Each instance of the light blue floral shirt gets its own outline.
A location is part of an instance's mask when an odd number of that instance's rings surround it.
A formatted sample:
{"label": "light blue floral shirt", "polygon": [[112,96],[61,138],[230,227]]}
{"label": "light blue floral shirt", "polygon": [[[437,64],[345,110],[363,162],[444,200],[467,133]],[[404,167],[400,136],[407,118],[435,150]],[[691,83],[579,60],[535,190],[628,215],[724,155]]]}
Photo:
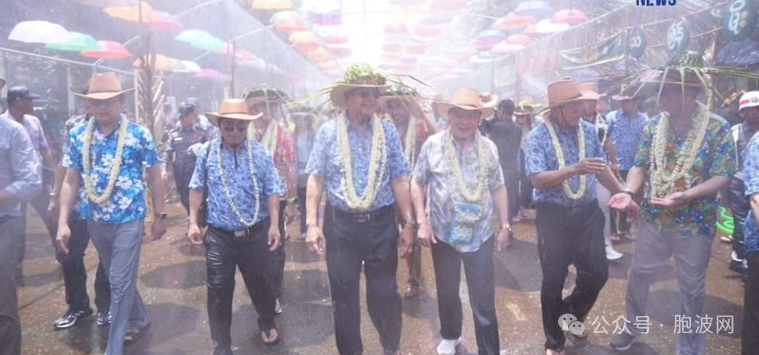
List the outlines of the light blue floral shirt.
{"label": "light blue floral shirt", "polygon": [[[477,203],[481,209],[479,216],[473,224],[471,239],[452,237],[451,228],[453,217],[452,207],[455,202],[466,202],[460,194],[456,180],[448,167],[447,159],[444,153],[445,146],[449,130],[445,130],[429,137],[422,147],[414,172],[414,179],[428,187],[430,223],[436,238],[451,245],[460,252],[474,252],[493,235],[492,220],[494,209],[494,202],[490,192],[504,185],[504,176],[499,162],[497,146],[490,140],[481,136],[482,142],[487,148],[484,149],[487,175],[487,189],[484,193],[484,203]],[[477,147],[473,144],[462,151],[454,139],[454,146],[458,155],[459,163],[467,189],[471,192],[476,190],[478,181],[479,163],[477,152]]]}
{"label": "light blue floral shirt", "polygon": [[[559,166],[554,147],[549,133],[545,123],[540,123],[529,134],[526,143],[526,153],[525,167],[527,176],[534,175],[545,171],[558,170]],[[536,203],[551,203],[569,207],[586,205],[596,198],[596,189],[597,179],[595,175],[588,173],[585,193],[579,200],[573,200],[565,195],[562,184],[544,189],[534,188],[533,197]],[[569,133],[557,126],[553,126],[563,151],[566,166],[574,164],[581,160],[579,156],[579,149],[576,129]],[[595,126],[591,123],[581,120],[580,124],[583,130],[585,139],[585,158],[606,158],[596,132]],[[578,191],[580,178],[578,174],[568,179],[572,191]]]}
{"label": "light blue floral shirt", "polygon": [[[350,208],[346,202],[346,194],[343,187],[344,175],[340,162],[337,144],[337,132],[335,120],[331,120],[322,125],[316,137],[306,170],[309,175],[315,175],[325,177],[325,186],[328,202],[337,209],[349,212],[360,212]],[[387,153],[386,170],[374,201],[368,210],[373,211],[395,203],[395,198],[392,190],[391,181],[396,178],[409,175],[410,171],[408,164],[404,156],[400,138],[393,124],[386,121],[381,121],[385,139],[385,148]],[[365,130],[360,130],[348,121],[348,133],[355,191],[361,197],[367,185],[371,151],[372,133],[372,123],[371,119]],[[337,119],[342,119],[343,115],[339,115]]]}
{"label": "light blue floral shirt", "polygon": [[620,109],[607,114],[606,119],[608,126],[608,136],[611,140],[615,150],[617,160],[621,171],[629,171],[635,164],[635,156],[638,150],[643,132],[647,122],[647,118],[644,113],[639,112],[632,117],[625,114],[623,110]]}
{"label": "light blue floral shirt", "polygon": [[[745,194],[749,198],[754,194],[759,193],[759,135],[753,135],[745,149],[745,158],[743,170],[745,180],[745,185],[746,189]],[[756,222],[755,215],[752,209],[750,209],[745,221],[744,227],[745,249],[746,252],[759,251],[759,227]]]}
{"label": "light blue floral shirt", "polygon": [[[208,187],[208,224],[223,229],[231,231],[243,230],[247,227],[234,212],[223,186],[218,165],[219,147],[222,143],[221,159],[226,183],[229,189],[229,194],[234,199],[234,203],[244,219],[248,222],[258,223],[268,217],[268,212],[266,202],[268,196],[282,194],[284,189],[272,159],[266,149],[259,142],[248,140],[238,148],[233,150],[217,139],[203,144],[198,151],[197,159],[194,172],[189,187],[196,190],[202,190]],[[254,222],[255,192],[247,151],[247,145],[252,145],[253,164],[259,197],[259,213]],[[205,152],[212,146],[210,153]]]}
{"label": "light blue floral shirt", "polygon": [[[145,198],[145,184],[143,176],[143,169],[159,163],[158,154],[151,133],[145,128],[133,122],[128,122],[122,157],[121,168],[110,197],[104,204],[100,205],[90,201],[85,191],[84,184],[84,179],[87,175],[84,171],[82,156],[84,143],[84,138],[88,123],[84,122],[76,126],[70,130],[66,150],[62,164],[66,167],[78,171],[82,176],[82,182],[79,194],[79,211],[81,218],[107,224],[121,224],[144,218],[147,210]],[[96,121],[90,149],[90,160],[91,164],[89,176],[93,176],[96,182],[95,189],[96,194],[102,194],[107,185],[111,168],[116,158],[117,144],[121,121],[127,119],[122,115],[111,133],[105,136],[100,132],[99,126]]]}

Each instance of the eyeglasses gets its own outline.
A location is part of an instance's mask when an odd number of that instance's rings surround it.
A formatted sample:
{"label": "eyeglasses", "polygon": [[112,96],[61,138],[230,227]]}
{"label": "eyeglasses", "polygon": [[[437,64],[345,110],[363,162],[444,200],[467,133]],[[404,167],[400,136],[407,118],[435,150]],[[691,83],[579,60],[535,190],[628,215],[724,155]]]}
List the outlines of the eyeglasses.
{"label": "eyeglasses", "polygon": [[373,98],[375,99],[379,97],[380,95],[379,90],[374,88],[359,88],[361,89],[356,89],[351,92],[352,93],[356,93],[360,95],[363,99]]}
{"label": "eyeglasses", "polygon": [[247,124],[245,125],[229,125],[222,128],[226,132],[231,133],[235,131],[239,133],[246,133],[247,131]]}
{"label": "eyeglasses", "polygon": [[118,102],[119,98],[109,98],[111,99],[101,100],[89,99],[88,101],[91,106],[96,107],[108,107],[112,106]]}

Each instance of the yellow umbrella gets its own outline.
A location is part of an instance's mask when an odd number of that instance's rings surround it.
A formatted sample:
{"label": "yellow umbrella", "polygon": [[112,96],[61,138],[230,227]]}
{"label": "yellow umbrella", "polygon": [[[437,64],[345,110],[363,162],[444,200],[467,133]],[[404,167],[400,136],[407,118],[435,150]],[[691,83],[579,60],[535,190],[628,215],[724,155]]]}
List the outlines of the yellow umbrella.
{"label": "yellow umbrella", "polygon": [[323,48],[321,48],[321,47],[317,49],[308,53],[308,57],[311,61],[316,62],[323,62],[328,60],[329,59],[329,55],[327,51]]}
{"label": "yellow umbrella", "polygon": [[[162,71],[180,70],[184,69],[184,65],[179,60],[161,55],[157,54],[155,55],[151,55],[149,61],[154,60],[155,62],[155,70]],[[138,58],[133,64],[136,69],[141,67],[142,58]]]}
{"label": "yellow umbrella", "polygon": [[317,65],[322,69],[326,71],[334,70],[339,68],[339,67],[338,63],[334,60],[330,60],[330,61],[319,62]]}
{"label": "yellow umbrella", "polygon": [[[140,16],[139,5],[127,7],[109,7],[102,9],[105,13],[112,17],[122,19],[127,21],[136,22],[140,22]],[[152,22],[156,16],[152,7],[148,3],[143,1],[142,4],[142,21],[148,23]]]}
{"label": "yellow umbrella", "polygon": [[316,38],[314,34],[312,32],[306,31],[298,31],[300,32],[296,32],[292,33],[289,37],[289,40],[293,43],[297,44],[302,43],[311,43],[316,42]]}
{"label": "yellow umbrella", "polygon": [[293,0],[252,0],[251,3],[252,8],[256,9],[265,10],[285,10],[293,8]]}

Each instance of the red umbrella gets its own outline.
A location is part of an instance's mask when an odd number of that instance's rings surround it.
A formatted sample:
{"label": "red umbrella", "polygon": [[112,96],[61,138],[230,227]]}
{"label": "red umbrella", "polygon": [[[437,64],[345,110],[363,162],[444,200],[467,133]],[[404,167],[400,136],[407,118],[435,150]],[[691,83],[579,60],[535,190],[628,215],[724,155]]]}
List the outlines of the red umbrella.
{"label": "red umbrella", "polygon": [[300,31],[304,31],[307,29],[305,23],[298,13],[294,11],[281,11],[276,13],[271,17],[270,22],[274,26],[276,30],[282,32],[291,33]]}
{"label": "red umbrella", "polygon": [[409,34],[409,30],[406,24],[402,23],[389,23],[384,28],[384,35],[397,38],[407,37]]}
{"label": "red umbrella", "polygon": [[535,17],[524,15],[518,15],[513,12],[509,12],[506,16],[499,19],[494,22],[491,27],[494,29],[503,30],[509,30],[523,27],[537,22],[537,19]]}
{"label": "red umbrella", "polygon": [[434,25],[419,25],[414,28],[414,35],[419,37],[428,38],[434,38],[440,36],[442,31],[440,26]]}
{"label": "red umbrella", "polygon": [[565,9],[556,12],[555,14],[551,16],[551,21],[555,23],[564,23],[574,25],[584,22],[588,20],[587,16],[582,12],[578,10],[574,9]]}
{"label": "red umbrella", "polygon": [[530,44],[531,44],[532,40],[529,36],[522,34],[514,34],[516,35],[511,35],[506,38],[505,42],[509,44],[521,45],[526,46]]}
{"label": "red umbrella", "polygon": [[181,31],[185,28],[176,16],[167,13],[159,11],[154,11],[152,22],[149,25],[151,29],[160,31],[173,32],[177,32]]}
{"label": "red umbrella", "polygon": [[336,56],[343,57],[351,56],[352,52],[350,48],[350,47],[343,45],[337,45],[335,46],[330,46],[328,47],[331,53]]}
{"label": "red umbrella", "polygon": [[402,54],[403,50],[403,46],[401,44],[395,43],[386,43],[382,45],[382,47],[383,53],[387,55],[398,55]]}
{"label": "red umbrella", "polygon": [[85,57],[94,58],[111,59],[132,57],[132,55],[127,48],[123,45],[117,42],[111,41],[98,41],[99,49],[91,51],[84,51],[80,53]]}
{"label": "red umbrella", "polygon": [[423,43],[411,43],[406,46],[406,53],[410,55],[420,55],[425,53],[427,49],[427,45]]}
{"label": "red umbrella", "polygon": [[304,53],[307,53],[315,50],[319,48],[319,44],[315,42],[306,42],[304,43],[299,43],[295,44],[296,48],[300,51]]}

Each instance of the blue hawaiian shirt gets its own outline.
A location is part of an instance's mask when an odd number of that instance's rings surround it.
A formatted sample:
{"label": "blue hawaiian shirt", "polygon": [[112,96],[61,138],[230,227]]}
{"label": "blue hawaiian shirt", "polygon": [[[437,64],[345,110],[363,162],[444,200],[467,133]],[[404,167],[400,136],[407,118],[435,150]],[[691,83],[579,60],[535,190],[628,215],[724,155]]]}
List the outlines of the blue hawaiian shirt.
{"label": "blue hawaiian shirt", "polygon": [[644,113],[639,112],[632,117],[625,114],[623,110],[620,109],[607,114],[606,119],[608,126],[608,136],[612,141],[621,171],[629,171],[635,164],[635,156],[638,150],[643,131],[647,123],[647,118]]}
{"label": "blue hawaiian shirt", "polygon": [[[242,146],[234,150],[222,144],[221,158],[226,184],[230,190],[229,194],[234,199],[234,203],[244,219],[248,222],[258,223],[268,217],[266,202],[267,197],[273,195],[281,195],[284,189],[272,159],[264,147],[258,142],[248,139]],[[202,190],[207,187],[209,192],[207,201],[208,211],[208,224],[225,230],[234,231],[242,230],[247,227],[235,213],[231,207],[231,202],[227,197],[218,166],[219,150],[221,141],[217,139],[210,142],[204,143],[198,152],[195,168],[189,187],[196,190]],[[254,185],[251,176],[247,151],[247,144],[252,146],[253,162],[259,197],[259,213],[254,222],[255,194]],[[210,153],[205,152],[212,146]]]}
{"label": "blue hawaiian shirt", "polygon": [[[351,212],[360,212],[348,207],[343,186],[344,176],[338,155],[336,120],[332,120],[322,125],[318,132],[306,169],[307,174],[325,177],[325,188],[327,192],[327,199],[332,206],[341,210]],[[399,136],[393,124],[382,120],[387,155],[386,170],[374,201],[370,207],[370,211],[394,204],[395,200],[391,185],[391,181],[396,178],[409,175],[410,171],[408,164],[404,156],[403,150]],[[367,184],[371,150],[372,134],[372,123],[371,119],[365,130],[360,130],[348,121],[348,133],[354,182],[354,187],[358,195],[362,196]],[[335,119],[343,119],[344,115],[340,115]]]}
{"label": "blue hawaiian shirt", "polygon": [[[101,205],[91,202],[86,193],[83,180],[88,175],[84,171],[82,156],[84,136],[89,123],[85,122],[77,125],[69,131],[68,141],[62,165],[77,171],[82,175],[82,186],[79,190],[79,213],[81,218],[107,224],[121,224],[144,218],[147,208],[145,198],[145,183],[143,177],[143,169],[159,163],[158,154],[151,133],[145,128],[133,122],[128,122],[122,157],[121,168],[110,198]],[[88,174],[96,180],[95,192],[101,195],[107,186],[111,169],[116,157],[117,145],[121,122],[127,118],[122,115],[119,119],[114,130],[105,137],[101,132],[96,121],[90,149],[90,156],[91,168]]]}
{"label": "blue hawaiian shirt", "polygon": [[[526,158],[525,163],[526,175],[531,176],[542,172],[560,169],[551,138],[545,123],[541,123],[530,132],[526,142]],[[533,197],[536,203],[551,203],[569,207],[586,205],[596,198],[596,187],[597,179],[595,175],[588,173],[585,193],[579,200],[572,200],[564,193],[562,184],[545,189],[534,188]],[[568,134],[558,126],[554,127],[563,151],[566,167],[579,162],[579,149],[576,130]],[[580,124],[584,132],[585,140],[585,158],[605,158],[604,152],[598,138],[594,125],[581,119]],[[578,191],[580,177],[576,175],[568,179],[572,191]]]}
{"label": "blue hawaiian shirt", "polygon": [[[754,194],[759,193],[759,136],[753,135],[745,149],[745,158],[743,170],[745,180],[746,196],[750,198]],[[755,215],[752,208],[750,209],[745,221],[744,227],[745,249],[746,252],[759,251],[759,226],[757,226]]]}

